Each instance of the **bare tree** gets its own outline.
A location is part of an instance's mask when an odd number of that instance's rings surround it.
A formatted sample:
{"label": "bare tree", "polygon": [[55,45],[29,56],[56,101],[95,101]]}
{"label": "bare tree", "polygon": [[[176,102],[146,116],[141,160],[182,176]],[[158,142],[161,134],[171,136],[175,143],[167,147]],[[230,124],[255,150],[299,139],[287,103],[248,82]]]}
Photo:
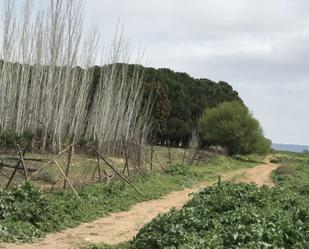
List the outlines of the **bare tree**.
{"label": "bare tree", "polygon": [[199,137],[197,129],[193,129],[191,135],[189,142],[189,151],[188,164],[191,165],[192,165],[195,159],[198,149],[198,147],[200,143]]}
{"label": "bare tree", "polygon": [[[143,99],[143,71],[136,65],[132,70],[129,66],[132,51],[122,32],[116,32],[111,47],[105,55],[104,64],[100,69],[100,79],[93,95],[93,99],[89,99],[91,82],[93,81],[94,66],[98,59],[98,52],[99,34],[96,28],[85,29],[83,23],[83,2],[79,0],[51,0],[48,8],[34,13],[32,0],[23,0],[20,18],[16,18],[15,1],[11,0],[4,0],[3,30],[1,42],[2,48],[0,71],[0,130],[14,130],[18,135],[26,132],[41,133],[41,149],[50,148],[55,151],[61,151],[66,140],[75,143],[80,139],[85,137],[96,142],[101,153],[115,153],[124,136],[125,141],[136,141],[143,144],[151,128],[150,116],[151,108],[150,102]],[[89,110],[89,101],[93,101]]]}

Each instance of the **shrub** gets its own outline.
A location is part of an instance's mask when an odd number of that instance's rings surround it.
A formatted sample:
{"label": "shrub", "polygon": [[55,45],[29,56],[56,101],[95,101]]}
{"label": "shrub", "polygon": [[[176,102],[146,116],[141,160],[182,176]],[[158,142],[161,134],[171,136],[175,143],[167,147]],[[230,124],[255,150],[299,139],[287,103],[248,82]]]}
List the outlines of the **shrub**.
{"label": "shrub", "polygon": [[138,249],[169,248],[194,248],[199,249],[205,248],[214,249],[227,248],[231,249],[235,248],[308,248],[309,232],[309,205],[308,200],[294,193],[278,188],[258,187],[254,185],[246,184],[236,184],[226,183],[219,186],[212,186],[195,195],[193,199],[189,202],[180,210],[173,210],[154,219],[140,230],[133,242],[133,248]]}
{"label": "shrub", "polygon": [[170,175],[175,176],[179,175],[184,176],[188,175],[193,172],[190,171],[190,168],[186,165],[182,164],[174,164],[176,165],[171,165],[167,170],[166,168],[166,173]]}
{"label": "shrub", "polygon": [[202,175],[192,170],[190,166],[183,164],[174,164],[176,165],[171,165],[167,170],[166,168],[166,173],[171,177],[171,181],[172,179],[180,183],[180,182],[184,183],[188,183],[193,180],[193,181],[197,179],[202,179],[203,177]]}
{"label": "shrub", "polygon": [[27,181],[24,185],[0,192],[0,239],[6,241],[10,240],[17,241],[28,241],[38,237],[42,236],[44,228],[44,224],[50,217],[49,204],[38,189],[28,182]]}
{"label": "shrub", "polygon": [[252,115],[244,104],[240,102],[235,101],[231,102],[224,102],[217,107],[205,110],[199,122],[199,132],[203,142],[212,145],[218,145],[229,148],[229,154],[234,154],[265,153],[270,151],[270,141],[265,138],[259,123]]}

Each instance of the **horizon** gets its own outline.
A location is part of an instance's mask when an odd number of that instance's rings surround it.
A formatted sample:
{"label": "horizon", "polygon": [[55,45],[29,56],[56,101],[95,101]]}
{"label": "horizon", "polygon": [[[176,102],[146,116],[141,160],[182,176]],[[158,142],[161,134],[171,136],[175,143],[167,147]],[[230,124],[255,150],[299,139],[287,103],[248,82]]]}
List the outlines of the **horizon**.
{"label": "horizon", "polygon": [[299,146],[303,146],[308,147],[309,145],[307,144],[289,144],[274,142],[272,142],[272,144],[283,145]]}
{"label": "horizon", "polygon": [[298,153],[302,153],[306,151],[309,151],[309,146],[307,145],[300,145],[284,144],[273,143],[271,146],[272,149],[276,151],[285,151]]}

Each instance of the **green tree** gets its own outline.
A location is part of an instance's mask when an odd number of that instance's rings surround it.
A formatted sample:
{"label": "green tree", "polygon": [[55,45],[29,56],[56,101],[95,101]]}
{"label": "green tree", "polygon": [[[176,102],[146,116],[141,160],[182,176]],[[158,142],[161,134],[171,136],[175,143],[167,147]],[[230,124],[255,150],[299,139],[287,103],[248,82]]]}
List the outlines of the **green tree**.
{"label": "green tree", "polygon": [[145,99],[151,95],[152,97],[152,114],[151,112],[153,122],[154,122],[153,126],[153,131],[156,136],[161,136],[164,131],[166,130],[168,117],[169,117],[170,113],[171,106],[167,95],[166,91],[159,82],[155,82],[150,84],[146,85],[145,92]]}
{"label": "green tree", "polygon": [[214,108],[206,109],[199,121],[199,132],[203,141],[211,145],[219,145],[228,148],[230,154],[264,153],[270,150],[270,142],[264,137],[262,129],[258,121],[252,115],[244,104],[238,101],[234,101],[230,102],[224,102]]}
{"label": "green tree", "polygon": [[227,82],[219,82],[217,83],[208,79],[196,79],[184,73],[175,72],[169,69],[163,68],[159,69],[149,68],[144,68],[144,79],[145,83],[151,85],[155,82],[160,82],[160,84],[166,94],[158,107],[160,108],[154,108],[153,117],[155,121],[159,121],[159,125],[166,119],[161,116],[162,109],[160,106],[167,107],[165,97],[167,97],[170,108],[166,126],[159,126],[158,141],[161,144],[170,144],[173,146],[188,146],[188,142],[190,135],[192,129],[197,126],[199,119],[206,108],[214,107],[225,101],[233,101],[235,100],[242,101],[237,92]]}

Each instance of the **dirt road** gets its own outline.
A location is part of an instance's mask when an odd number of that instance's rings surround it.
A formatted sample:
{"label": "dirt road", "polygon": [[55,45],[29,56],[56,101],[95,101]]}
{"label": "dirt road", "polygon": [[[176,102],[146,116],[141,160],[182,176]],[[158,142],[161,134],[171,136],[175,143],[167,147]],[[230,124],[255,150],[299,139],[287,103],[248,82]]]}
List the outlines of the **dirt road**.
{"label": "dirt road", "polygon": [[[107,244],[117,244],[126,241],[131,240],[133,237],[144,224],[150,221],[159,214],[166,212],[173,207],[179,208],[190,199],[189,194],[200,190],[200,188],[210,185],[213,182],[207,182],[195,187],[173,192],[162,198],[157,200],[148,201],[136,204],[128,211],[111,214],[110,216],[98,219],[92,222],[82,224],[74,228],[65,230],[60,232],[47,235],[42,241],[31,244],[23,244],[19,245],[11,244],[1,244],[0,248],[11,249],[37,249],[41,248],[48,249],[63,249],[76,248],[87,243],[98,243],[103,242]],[[268,162],[250,169],[242,169],[227,173],[222,174],[223,180],[233,180],[239,182],[253,182],[259,185],[266,185],[273,186],[270,177],[271,172],[279,166]]]}

